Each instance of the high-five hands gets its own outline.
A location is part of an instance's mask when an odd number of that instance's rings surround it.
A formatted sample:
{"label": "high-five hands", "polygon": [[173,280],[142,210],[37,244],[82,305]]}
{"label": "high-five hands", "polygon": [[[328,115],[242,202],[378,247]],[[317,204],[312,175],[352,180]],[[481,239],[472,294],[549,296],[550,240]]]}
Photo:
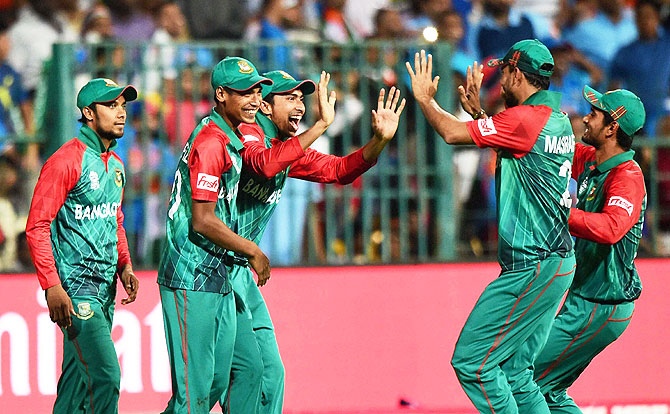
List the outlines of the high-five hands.
{"label": "high-five hands", "polygon": [[382,88],[379,93],[377,110],[372,110],[372,127],[374,136],[387,141],[392,139],[397,129],[400,116],[405,106],[406,102],[404,97],[398,107],[398,103],[400,96],[400,90],[392,86],[389,92],[388,96],[385,101],[385,89]]}
{"label": "high-five hands", "polygon": [[332,91],[328,94],[328,85],[331,77],[330,73],[322,71],[320,76],[320,80],[317,86],[317,91],[319,111],[319,117],[328,127],[334,120],[335,114],[336,92]]}
{"label": "high-five hands", "polygon": [[415,59],[414,70],[409,62],[406,62],[406,67],[410,76],[413,95],[420,104],[426,104],[431,101],[436,93],[440,77],[438,76],[432,79],[432,55],[430,54],[426,55],[425,49],[419,53],[415,53]]}
{"label": "high-five hands", "polygon": [[466,74],[466,86],[460,85],[458,88],[460,102],[464,110],[474,117],[476,115],[481,113],[482,109],[480,101],[480,90],[483,78],[483,66],[476,61],[475,60],[472,66],[468,66]]}

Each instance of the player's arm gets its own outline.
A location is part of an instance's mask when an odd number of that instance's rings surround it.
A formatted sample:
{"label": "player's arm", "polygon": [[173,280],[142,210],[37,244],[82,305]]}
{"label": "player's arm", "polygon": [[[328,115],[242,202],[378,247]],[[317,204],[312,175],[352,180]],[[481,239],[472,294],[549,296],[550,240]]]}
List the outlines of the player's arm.
{"label": "player's arm", "polygon": [[81,172],[81,156],[66,156],[58,152],[47,161],[43,167],[34,191],[26,227],[26,236],[30,252],[40,285],[46,294],[46,299],[50,317],[52,321],[63,327],[71,325],[71,315],[75,314],[71,299],[62,287],[60,279],[56,269],[51,242],[51,225],[66,199],[68,194],[74,187],[79,179]]}
{"label": "player's arm", "polygon": [[380,90],[377,109],[372,111],[372,122],[373,136],[364,147],[345,157],[327,155],[311,149],[307,150],[305,156],[294,163],[289,171],[290,177],[325,183],[349,184],[375,164],[378,157],[387,144],[391,141],[397,130],[400,116],[406,103],[405,98],[400,101],[400,91],[392,87],[387,97],[384,89]]}
{"label": "player's arm", "polygon": [[319,110],[318,118],[314,125],[306,131],[285,141],[276,141],[271,148],[266,148],[264,144],[265,136],[262,129],[257,124],[243,124],[239,127],[245,147],[242,153],[243,165],[257,174],[269,179],[285,169],[305,154],[304,151],[308,148],[324,133],[334,120],[336,96],[334,90],[328,95],[327,89],[330,78],[330,73],[322,72],[317,91]]}
{"label": "player's arm", "polygon": [[[118,255],[117,266],[117,273],[128,296],[127,298],[122,299],[121,303],[124,305],[134,302],[137,296],[139,288],[139,281],[133,271],[127,239],[126,231],[123,225],[124,215],[121,209],[121,205],[117,210],[117,251]],[[121,204],[123,200],[123,193],[122,191]]]}
{"label": "player's arm", "polygon": [[447,144],[460,145],[473,144],[474,142],[469,133],[465,122],[461,122],[453,115],[441,108],[434,98],[439,82],[439,75],[432,79],[432,54],[427,56],[423,49],[420,54],[415,53],[415,65],[414,70],[409,62],[405,62],[411,81],[413,95],[419,104],[426,118],[430,124],[443,139]]}
{"label": "player's arm", "polygon": [[[195,142],[188,161],[189,165],[192,194],[192,226],[193,230],[219,246],[244,256],[249,259],[249,263],[258,275],[258,284],[262,287],[270,276],[269,260],[255,243],[236,234],[215,214],[220,176],[232,166],[232,162],[223,143],[217,140],[208,140],[202,143]],[[205,177],[216,180],[216,186],[198,186],[199,177]]]}
{"label": "player's arm", "polygon": [[611,172],[604,185],[604,194],[605,204],[601,212],[596,213],[583,211],[575,208],[571,209],[568,223],[570,232],[574,236],[598,243],[609,244],[614,244],[621,240],[639,219],[642,205],[645,196],[644,189],[644,181],[641,171],[621,171]]}

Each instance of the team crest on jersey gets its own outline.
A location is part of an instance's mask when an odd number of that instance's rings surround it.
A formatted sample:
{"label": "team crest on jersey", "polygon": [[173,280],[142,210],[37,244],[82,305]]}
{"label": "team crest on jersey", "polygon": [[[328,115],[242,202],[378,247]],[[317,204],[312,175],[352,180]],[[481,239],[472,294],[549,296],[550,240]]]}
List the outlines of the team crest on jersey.
{"label": "team crest on jersey", "polygon": [[596,189],[595,185],[588,194],[586,200],[589,201],[593,200],[595,197]]}
{"label": "team crest on jersey", "polygon": [[248,74],[253,72],[253,68],[245,61],[238,61],[239,71],[241,73]]}
{"label": "team crest on jersey", "polygon": [[91,183],[91,190],[95,190],[100,188],[99,179],[97,172],[93,171],[92,170],[89,174],[89,179]]}
{"label": "team crest on jersey", "polygon": [[117,186],[118,187],[122,187],[123,183],[123,174],[121,170],[117,168],[115,168],[115,183]]}
{"label": "team crest on jersey", "polygon": [[118,87],[118,84],[112,80],[107,78],[104,78],[105,84],[105,86],[110,87]]}
{"label": "team crest on jersey", "polygon": [[78,311],[76,316],[80,319],[84,320],[88,320],[89,319],[94,315],[94,311],[91,308],[90,303],[86,302],[82,302],[77,305]]}

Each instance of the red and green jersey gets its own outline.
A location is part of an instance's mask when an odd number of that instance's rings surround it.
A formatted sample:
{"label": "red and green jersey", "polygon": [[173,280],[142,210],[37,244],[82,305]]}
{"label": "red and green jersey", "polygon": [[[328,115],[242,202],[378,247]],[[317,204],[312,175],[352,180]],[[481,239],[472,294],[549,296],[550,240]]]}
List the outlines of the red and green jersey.
{"label": "red and green jersey", "polygon": [[572,293],[595,302],[618,303],[637,299],[641,292],[641,283],[634,262],[642,232],[646,202],[646,193],[643,174],[639,166],[633,159],[634,151],[628,151],[613,157],[596,166],[595,148],[577,143],[572,174],[578,184],[578,199],[577,208],[571,211],[569,225],[571,234],[577,237],[575,247],[577,266],[571,289]]}
{"label": "red and green jersey", "polygon": [[568,219],[571,201],[568,190],[575,144],[575,139],[568,116],[559,110],[561,94],[549,91],[538,91],[520,105],[508,109],[492,117],[469,122],[466,127],[478,147],[490,147],[498,149],[496,173],[496,190],[498,225],[498,259],[503,271],[523,269],[555,253],[565,257],[573,254],[573,243],[568,231]]}
{"label": "red and green jersey", "polygon": [[257,114],[257,124],[241,124],[239,129],[243,136],[244,149],[242,153],[243,167],[237,204],[239,213],[236,230],[238,234],[259,244],[263,233],[281,196],[282,190],[288,177],[323,183],[349,184],[375,164],[365,161],[361,149],[345,157],[340,157],[321,153],[312,149],[303,150],[296,136],[283,141],[277,138],[278,134],[276,126],[265,115]]}
{"label": "red and green jersey", "polygon": [[80,130],[78,137],[69,141],[59,148],[44,164],[33,195],[26,230],[29,247],[41,287],[45,289],[60,283],[70,297],[80,296],[93,297],[105,301],[115,296],[116,273],[131,262],[123,221],[121,205],[125,183],[125,170],[121,159],[111,150],[117,143],[113,140],[107,151],[95,131],[85,125]]}
{"label": "red and green jersey", "polygon": [[192,201],[216,202],[215,215],[233,230],[237,219],[236,199],[241,168],[241,160],[239,152],[243,147],[239,137],[215,110],[211,115],[203,119],[190,136],[179,159],[167,216],[167,241],[162,254],[158,274],[158,283],[171,288],[199,291],[227,293],[231,290],[224,262],[226,250],[194,231],[192,227]]}

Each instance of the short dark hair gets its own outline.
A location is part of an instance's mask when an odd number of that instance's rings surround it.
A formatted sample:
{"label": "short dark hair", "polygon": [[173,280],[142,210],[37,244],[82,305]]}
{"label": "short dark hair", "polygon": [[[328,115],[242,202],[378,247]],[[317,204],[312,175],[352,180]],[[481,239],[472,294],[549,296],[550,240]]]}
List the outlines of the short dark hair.
{"label": "short dark hair", "polygon": [[263,100],[272,105],[274,104],[274,98],[276,94],[274,93],[270,93],[264,97]]}
{"label": "short dark hair", "polygon": [[543,76],[536,74],[531,73],[521,70],[527,81],[533,86],[541,90],[548,90],[550,85],[550,77]]}
{"label": "short dark hair", "polygon": [[[632,146],[633,137],[628,135],[622,130],[620,124],[616,136],[617,143],[620,147],[626,151],[630,150]],[[611,115],[607,111],[599,110],[604,113],[604,121],[605,125],[609,125],[615,121]]]}

